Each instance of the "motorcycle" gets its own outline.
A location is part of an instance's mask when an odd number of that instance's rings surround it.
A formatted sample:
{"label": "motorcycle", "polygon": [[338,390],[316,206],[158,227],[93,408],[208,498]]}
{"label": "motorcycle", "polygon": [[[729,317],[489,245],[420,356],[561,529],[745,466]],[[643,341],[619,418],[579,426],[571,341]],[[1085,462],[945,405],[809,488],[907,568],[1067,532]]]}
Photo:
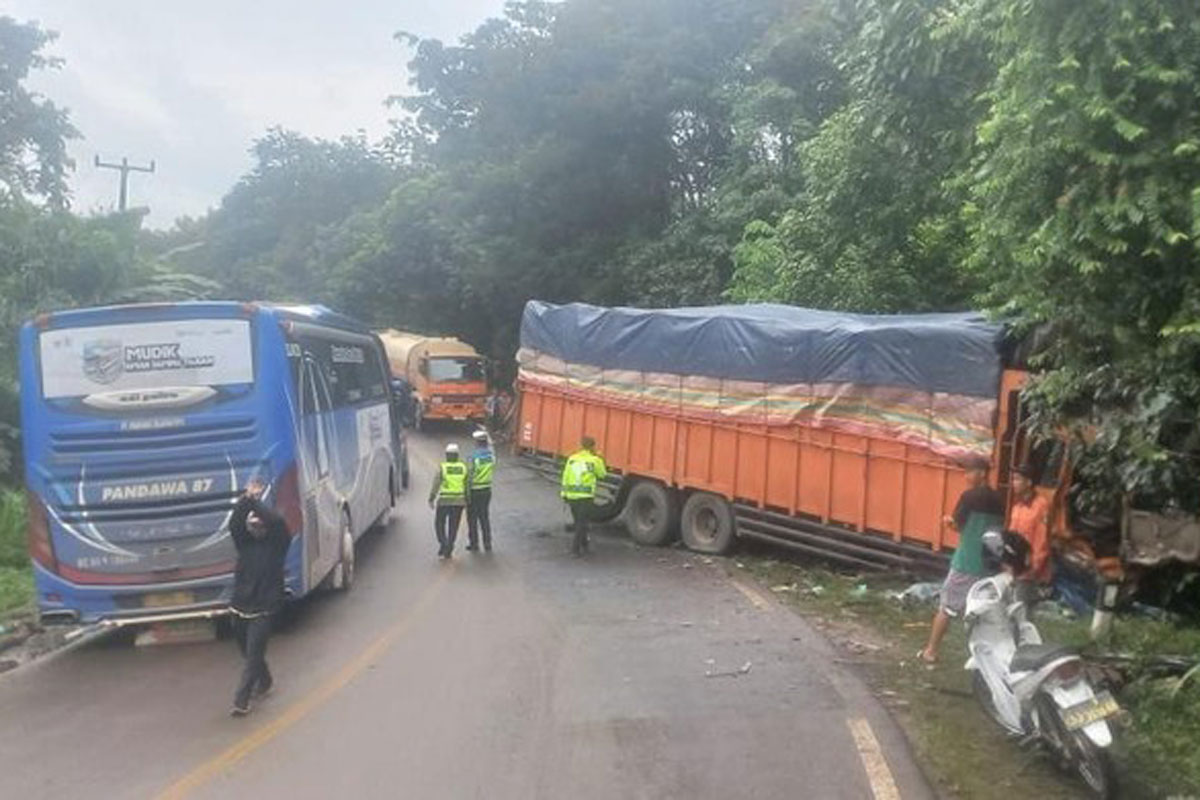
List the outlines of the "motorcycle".
{"label": "motorcycle", "polygon": [[1121,712],[1110,692],[1096,692],[1087,678],[1081,657],[1069,647],[1044,643],[1036,626],[1029,619],[1025,603],[1014,598],[1014,575],[1023,572],[1028,560],[1028,544],[1017,534],[989,530],[983,537],[984,552],[1002,570],[974,584],[968,594],[965,613],[970,656],[964,668],[972,672],[972,691],[990,718],[1023,743],[1043,745],[1057,756],[1063,766],[1078,775],[1098,798],[1115,797],[1116,784],[1108,751],[1114,740],[1107,720]]}

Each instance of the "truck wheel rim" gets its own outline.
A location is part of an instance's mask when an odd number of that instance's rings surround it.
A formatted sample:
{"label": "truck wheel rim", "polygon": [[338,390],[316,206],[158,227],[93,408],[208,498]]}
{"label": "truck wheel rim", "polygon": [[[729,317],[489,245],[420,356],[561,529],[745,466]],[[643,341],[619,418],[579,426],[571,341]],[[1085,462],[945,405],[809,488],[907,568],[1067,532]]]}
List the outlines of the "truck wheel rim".
{"label": "truck wheel rim", "polygon": [[635,505],[635,518],[640,529],[645,530],[653,529],[657,525],[658,519],[656,504],[648,498],[642,498]]}
{"label": "truck wheel rim", "polygon": [[716,539],[719,528],[719,522],[716,513],[710,509],[705,507],[699,509],[695,515],[693,523],[693,532],[698,540],[706,542],[711,542]]}

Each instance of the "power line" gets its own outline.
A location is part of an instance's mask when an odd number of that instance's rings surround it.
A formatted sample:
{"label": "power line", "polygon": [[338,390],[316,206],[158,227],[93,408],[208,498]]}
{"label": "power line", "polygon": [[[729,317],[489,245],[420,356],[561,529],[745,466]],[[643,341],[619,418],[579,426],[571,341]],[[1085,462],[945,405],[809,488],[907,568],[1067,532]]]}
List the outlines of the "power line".
{"label": "power line", "polygon": [[122,158],[120,163],[112,163],[102,162],[97,154],[94,159],[94,163],[97,168],[106,168],[120,170],[119,211],[124,212],[127,206],[128,188],[128,178],[130,172],[154,173],[156,166],[155,161],[151,160],[148,167],[130,165],[127,158]]}

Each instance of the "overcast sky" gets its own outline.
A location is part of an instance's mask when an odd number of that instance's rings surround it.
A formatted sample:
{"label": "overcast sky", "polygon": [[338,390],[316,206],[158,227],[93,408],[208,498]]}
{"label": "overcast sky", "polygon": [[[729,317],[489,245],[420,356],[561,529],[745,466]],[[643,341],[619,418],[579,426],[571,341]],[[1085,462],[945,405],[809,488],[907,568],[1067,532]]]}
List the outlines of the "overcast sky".
{"label": "overcast sky", "polygon": [[6,0],[1,13],[59,32],[50,52],[66,60],[61,70],[38,74],[29,84],[69,111],[84,138],[70,147],[77,164],[72,183],[76,211],[115,207],[119,174],[93,167],[93,157],[141,164],[156,160],[157,173],[131,175],[130,205],[149,205],[151,227],[165,227],[182,214],[199,215],[214,204],[249,167],[248,146],[270,126],[281,125],[312,136],[334,137],[362,129],[374,138],[385,132],[392,112],[382,105],[388,95],[407,91],[405,69],[409,51],[392,38],[397,30],[452,41],[503,10],[503,0],[164,0]]}

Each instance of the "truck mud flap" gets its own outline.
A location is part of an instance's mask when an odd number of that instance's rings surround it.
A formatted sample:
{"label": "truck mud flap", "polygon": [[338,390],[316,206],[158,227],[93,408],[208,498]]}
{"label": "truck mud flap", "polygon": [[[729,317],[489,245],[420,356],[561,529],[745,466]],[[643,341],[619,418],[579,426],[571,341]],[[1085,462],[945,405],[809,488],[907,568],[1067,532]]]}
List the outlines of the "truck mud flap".
{"label": "truck mud flap", "polygon": [[743,504],[733,504],[739,537],[780,545],[796,551],[858,568],[922,575],[944,574],[949,565],[949,556],[920,546],[899,542],[880,534],[862,533],[808,519],[767,511]]}

